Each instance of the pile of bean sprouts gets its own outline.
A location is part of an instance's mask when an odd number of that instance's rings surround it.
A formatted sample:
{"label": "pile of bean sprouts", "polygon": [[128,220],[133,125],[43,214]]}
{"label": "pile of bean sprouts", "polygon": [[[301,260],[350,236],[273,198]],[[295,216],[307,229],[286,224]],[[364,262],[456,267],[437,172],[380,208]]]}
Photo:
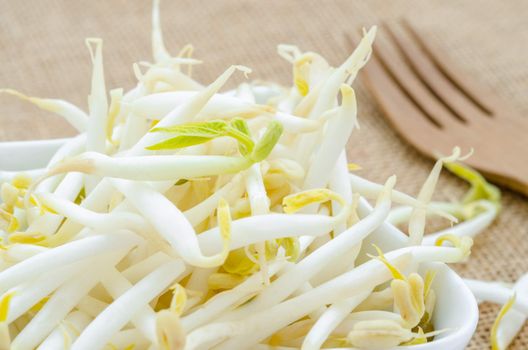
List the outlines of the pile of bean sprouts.
{"label": "pile of bean sprouts", "polygon": [[[191,68],[202,62],[192,57],[192,46],[186,46],[176,55],[170,55],[163,44],[158,1],[154,1],[152,38],[153,62],[133,65],[138,82],[135,88],[106,90],[101,39],[86,39],[93,65],[88,112],[64,100],[30,97],[12,89],[1,90],[63,117],[80,133],[60,146],[45,168],[22,172],[0,171],[0,349],[79,350],[116,349],[308,349],[333,348],[380,349],[431,342],[437,334],[453,332],[457,329],[436,329],[433,321],[435,310],[434,270],[420,275],[418,268],[425,262],[457,263],[468,258],[473,237],[490,224],[500,210],[500,192],[462,162],[466,156],[457,148],[437,161],[416,197],[395,190],[396,176],[391,176],[381,185],[356,175],[357,165],[347,161],[345,146],[359,128],[353,82],[371,54],[376,27],[365,30],[356,50],[338,67],[332,67],[319,54],[280,44],[277,53],[293,66],[292,87],[284,87],[271,83],[244,83],[234,90],[220,92],[232,75],[251,73],[248,67],[231,66],[208,86],[193,80]],[[491,335],[495,349],[507,347],[524,321],[528,308],[527,298],[512,299],[513,286],[467,281],[479,299],[505,304]],[[443,166],[471,184],[465,198],[451,203],[430,201]],[[424,236],[427,217],[438,217],[451,223],[447,229]],[[385,240],[396,235],[404,238],[398,249],[386,249]],[[518,291],[526,286],[526,278],[518,283]],[[407,230],[406,237],[393,224]]]}

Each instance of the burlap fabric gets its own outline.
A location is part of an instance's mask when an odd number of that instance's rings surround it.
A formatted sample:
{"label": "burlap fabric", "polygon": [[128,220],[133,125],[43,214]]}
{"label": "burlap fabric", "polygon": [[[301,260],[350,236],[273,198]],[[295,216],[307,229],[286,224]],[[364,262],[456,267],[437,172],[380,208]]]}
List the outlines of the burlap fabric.
{"label": "burlap fabric", "polygon": [[[277,43],[295,43],[302,49],[320,52],[334,64],[340,63],[350,51],[343,36],[343,32],[354,30],[360,25],[369,25],[406,16],[422,30],[465,70],[489,85],[523,114],[528,112],[528,49],[525,45],[528,41],[528,2],[521,0],[458,1],[454,0],[416,1],[288,1],[284,0],[264,1],[169,1],[162,2],[162,19],[168,48],[174,53],[186,43],[194,43],[197,56],[206,63],[195,70],[196,77],[207,83],[232,63],[248,65],[254,69],[253,78],[289,83],[291,67],[275,54]],[[85,108],[91,67],[84,37],[100,37],[104,39],[104,59],[108,87],[132,87],[134,82],[131,66],[133,62],[150,58],[150,1],[130,1],[120,0],[93,2],[72,1],[0,0],[0,87],[12,87],[32,95],[65,98]],[[349,146],[349,159],[364,166],[360,174],[376,181],[382,181],[392,174],[398,174],[398,189],[415,194],[433,164],[408,146],[387,126],[375,102],[359,80],[355,85],[359,100],[361,130],[354,133]],[[477,239],[470,262],[455,267],[462,276],[487,280],[514,281],[528,270],[528,202],[518,195],[504,190],[503,211],[495,224]],[[0,96],[0,141],[72,136],[75,131],[57,117],[42,112],[10,97]],[[499,307],[485,303],[481,308],[481,321],[469,349],[485,349],[489,347],[488,334]],[[466,184],[445,173],[441,179],[436,199],[452,198],[463,193]],[[526,326],[511,349],[528,349],[528,329]]]}

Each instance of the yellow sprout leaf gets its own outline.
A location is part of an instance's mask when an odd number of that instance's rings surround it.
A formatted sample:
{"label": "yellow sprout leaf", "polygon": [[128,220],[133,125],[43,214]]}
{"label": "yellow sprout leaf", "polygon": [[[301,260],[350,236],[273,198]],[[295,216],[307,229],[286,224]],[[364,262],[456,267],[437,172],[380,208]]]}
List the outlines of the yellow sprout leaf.
{"label": "yellow sprout leaf", "polygon": [[[259,269],[258,260],[259,262],[259,255],[255,250],[255,246],[253,245],[243,248],[239,248],[231,251],[222,266],[227,273],[243,276],[251,275]],[[265,241],[265,256],[268,261],[276,258],[279,246],[282,246],[286,253],[286,255],[290,261],[296,260],[299,254],[298,242],[296,238],[285,238],[272,241]]]}
{"label": "yellow sprout leaf", "polygon": [[311,58],[309,55],[304,55],[294,62],[293,69],[294,83],[298,91],[301,96],[306,96],[309,91],[309,84],[307,80],[309,73]]}
{"label": "yellow sprout leaf", "polygon": [[454,163],[445,163],[444,166],[451,172],[470,183],[471,187],[470,189],[464,198],[463,203],[466,204],[477,200],[484,199],[488,200],[496,204],[499,204],[501,196],[500,190],[495,186],[487,182],[485,178],[480,173],[468,166],[458,163],[452,162]]}
{"label": "yellow sprout leaf", "polygon": [[16,175],[15,176],[11,182],[13,186],[19,189],[25,189],[29,188],[32,182],[32,180],[30,176],[24,173],[20,173]]}
{"label": "yellow sprout leaf", "polygon": [[390,271],[394,279],[402,280],[404,281],[406,280],[403,274],[393,265],[386,259],[382,251],[377,245],[373,244],[373,246],[376,250],[378,254],[378,256],[373,256],[369,254],[368,256],[372,258],[377,259],[383,263]]}
{"label": "yellow sprout leaf", "polygon": [[300,252],[300,247],[298,239],[294,237],[288,237],[286,238],[282,238],[277,240],[277,244],[283,248],[285,252],[288,261],[294,262],[298,259]]}
{"label": "yellow sprout leaf", "polygon": [[245,275],[249,275],[253,273],[258,269],[258,265],[251,259],[247,255],[244,248],[240,248],[234,250],[230,252],[223,265],[223,269],[227,272],[232,274]]}
{"label": "yellow sprout leaf", "polygon": [[7,317],[8,317],[10,303],[12,298],[14,294],[14,292],[7,292],[0,300],[0,324],[7,321]]}
{"label": "yellow sprout leaf", "polygon": [[436,246],[442,246],[444,242],[449,242],[454,245],[454,247],[460,249],[464,257],[468,257],[471,252],[471,248],[473,244],[473,240],[470,237],[464,236],[461,237],[450,234],[446,234],[438,238],[435,243]]}
{"label": "yellow sprout leaf", "polygon": [[362,168],[361,166],[355,163],[348,163],[347,166],[349,171],[354,171],[361,170]]}
{"label": "yellow sprout leaf", "polygon": [[472,218],[479,214],[483,210],[479,202],[479,201],[484,200],[491,202],[493,204],[500,210],[501,193],[499,188],[487,182],[483,176],[475,170],[468,166],[453,162],[454,163],[445,163],[444,166],[454,174],[468,182],[471,186],[462,201],[463,208],[459,214],[460,219],[467,220]]}
{"label": "yellow sprout leaf", "polygon": [[511,298],[510,298],[506,304],[504,304],[495,320],[491,329],[490,339],[491,345],[491,349],[494,350],[502,350],[499,345],[498,343],[497,334],[498,328],[500,324],[501,321],[514,304],[516,299],[516,294],[514,293]]}
{"label": "yellow sprout leaf", "polygon": [[307,81],[300,77],[298,77],[294,79],[294,82],[300,95],[302,96],[306,96],[308,94],[309,90],[309,86]]}
{"label": "yellow sprout leaf", "polygon": [[10,235],[9,236],[9,240],[11,244],[19,243],[22,244],[38,244],[43,242],[46,238],[47,237],[41,234],[42,233],[32,232],[16,232]]}
{"label": "yellow sprout leaf", "polygon": [[15,232],[20,226],[18,220],[15,216],[11,216],[11,219],[8,226],[7,231],[9,233]]}
{"label": "yellow sprout leaf", "polygon": [[184,287],[177,283],[172,287],[171,288],[173,291],[173,296],[171,300],[170,306],[170,310],[179,316],[183,313],[187,300],[187,295]]}
{"label": "yellow sprout leaf", "polygon": [[344,199],[334,192],[323,188],[318,189],[314,189],[301,192],[297,193],[284,197],[283,202],[283,209],[285,213],[290,214],[294,213],[300,210],[304,207],[311,204],[316,203],[320,203],[325,202],[331,200],[337,200],[340,204],[344,204]]}

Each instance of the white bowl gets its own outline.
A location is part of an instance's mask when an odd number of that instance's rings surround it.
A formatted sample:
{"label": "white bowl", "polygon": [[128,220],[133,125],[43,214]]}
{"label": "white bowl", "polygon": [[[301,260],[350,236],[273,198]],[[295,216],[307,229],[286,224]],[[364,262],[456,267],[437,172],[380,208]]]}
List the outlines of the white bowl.
{"label": "white bowl", "polygon": [[[450,330],[435,337],[434,341],[426,344],[394,348],[398,349],[421,350],[463,350],[469,342],[476,328],[479,314],[476,300],[461,278],[446,265],[442,263],[423,263],[418,272],[423,273],[427,270],[435,270],[436,274],[433,286],[437,296],[437,302],[433,316],[435,329],[448,329]],[[51,140],[11,142],[0,143],[0,171],[7,170],[26,170],[44,167],[53,154],[67,139],[55,139]],[[372,233],[364,243],[363,247],[370,247],[373,241],[384,251],[388,251],[405,246],[406,239],[404,234],[392,225],[384,224],[381,228]],[[364,201],[360,205],[359,212],[360,216],[365,216],[372,208]]]}
{"label": "white bowl", "polygon": [[24,141],[0,142],[0,171],[9,170],[7,171],[28,170],[34,168],[41,168],[46,166],[49,160],[60,146],[66,142],[69,138],[65,138],[61,139],[52,139],[46,140]]}

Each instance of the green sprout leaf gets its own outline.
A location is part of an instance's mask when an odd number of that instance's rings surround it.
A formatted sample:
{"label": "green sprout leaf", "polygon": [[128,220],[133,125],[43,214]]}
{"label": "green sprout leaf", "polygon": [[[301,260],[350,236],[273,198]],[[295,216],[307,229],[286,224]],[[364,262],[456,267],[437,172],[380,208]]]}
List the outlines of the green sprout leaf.
{"label": "green sprout leaf", "polygon": [[252,152],[251,157],[254,162],[259,162],[263,160],[268,157],[274,147],[277,143],[282,133],[283,129],[282,125],[276,121],[272,121],[269,125],[261,139],[257,144]]}
{"label": "green sprout leaf", "polygon": [[186,123],[184,124],[167,127],[154,128],[149,132],[161,132],[184,135],[197,136],[205,136],[214,137],[222,135],[224,131],[227,126],[226,122],[222,120],[213,120],[211,121]]}
{"label": "green sprout leaf", "polygon": [[154,145],[146,147],[149,150],[169,150],[183,148],[192,146],[204,143],[213,139],[213,137],[194,136],[184,135],[178,135],[178,136],[168,139]]}
{"label": "green sprout leaf", "polygon": [[146,147],[149,150],[172,150],[196,145],[204,143],[218,137],[225,136],[225,130],[228,124],[224,121],[209,121],[205,122],[189,123],[169,127],[159,128],[154,128],[149,132],[163,132],[177,135],[153,145]]}
{"label": "green sprout leaf", "polygon": [[259,142],[255,145],[246,121],[240,118],[236,118],[228,123],[222,120],[215,120],[202,122],[190,123],[168,127],[154,128],[149,132],[161,132],[170,134],[174,134],[174,136],[145,148],[149,150],[172,150],[201,144],[212,140],[219,137],[229,137],[234,138],[238,142],[240,154],[249,161],[253,163],[259,162],[265,159],[269,154],[278,141],[283,131],[282,125],[276,121],[271,122]]}
{"label": "green sprout leaf", "polygon": [[154,128],[149,132],[160,132],[174,134],[175,136],[167,139],[156,144],[147,147],[148,150],[172,150],[201,144],[212,140],[216,138],[225,136],[235,138],[239,143],[239,149],[242,155],[246,157],[250,155],[254,147],[254,143],[249,132],[246,122],[243,120],[235,119],[228,124],[225,120],[215,120],[202,122],[190,123],[168,127],[158,128]]}
{"label": "green sprout leaf", "polygon": [[245,120],[238,118],[231,120],[229,127],[226,130],[227,135],[236,139],[239,143],[239,151],[244,157],[248,157],[252,152],[255,145],[252,139],[250,131]]}
{"label": "green sprout leaf", "polygon": [[239,118],[235,118],[230,122],[230,126],[235,129],[246,135],[251,138],[251,134],[246,121],[243,119]]}

